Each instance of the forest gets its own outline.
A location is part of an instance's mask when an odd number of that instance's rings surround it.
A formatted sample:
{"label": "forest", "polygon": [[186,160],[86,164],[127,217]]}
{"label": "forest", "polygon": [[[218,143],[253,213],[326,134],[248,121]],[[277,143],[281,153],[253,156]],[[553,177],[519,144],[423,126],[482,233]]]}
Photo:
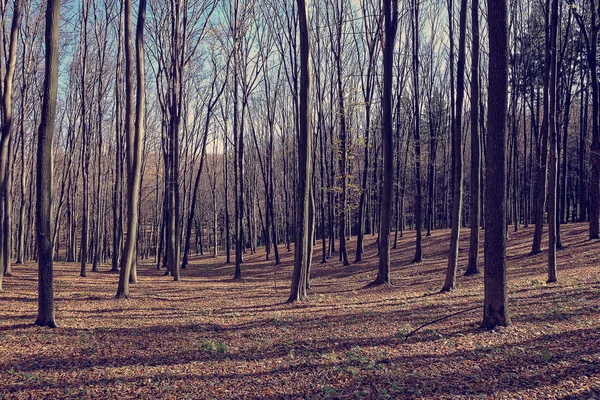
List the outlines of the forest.
{"label": "forest", "polygon": [[600,0],[0,0],[0,398],[397,399],[600,399],[600,106],[599,67]]}

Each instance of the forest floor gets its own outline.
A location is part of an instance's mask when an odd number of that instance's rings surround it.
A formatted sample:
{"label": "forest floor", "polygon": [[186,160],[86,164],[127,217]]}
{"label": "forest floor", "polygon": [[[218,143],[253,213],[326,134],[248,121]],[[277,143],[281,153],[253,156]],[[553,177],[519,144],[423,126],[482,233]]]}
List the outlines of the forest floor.
{"label": "forest floor", "polygon": [[[406,334],[428,321],[483,304],[483,276],[463,277],[468,249],[468,230],[461,231],[459,286],[453,293],[439,294],[445,274],[449,231],[437,231],[424,240],[424,262],[413,265],[414,233],[409,232],[392,252],[394,287],[364,288],[375,277],[376,247],[373,237],[368,237],[365,261],[345,268],[335,259],[320,265],[320,242],[316,248],[310,302],[287,306],[292,257],[280,246],[284,263],[278,267],[264,260],[264,252],[246,256],[242,281],[232,281],[233,265],[224,265],[224,257],[197,257],[183,273],[182,282],[174,282],[148,264],[139,266],[139,283],[133,286],[131,300],[114,300],[118,276],[104,271],[80,278],[78,264],[55,264],[56,329],[33,327],[37,307],[35,263],[13,267],[14,277],[5,278],[0,300],[0,398],[184,398],[205,399],[338,398],[405,399],[414,398],[600,399],[600,241],[587,241],[587,224],[563,225],[562,240],[566,247],[558,253],[558,284],[546,284],[546,254],[529,256],[532,228],[510,233],[508,255],[512,326],[488,332],[479,328],[483,310],[473,310],[426,327],[405,341]],[[352,261],[355,242],[348,244]]]}

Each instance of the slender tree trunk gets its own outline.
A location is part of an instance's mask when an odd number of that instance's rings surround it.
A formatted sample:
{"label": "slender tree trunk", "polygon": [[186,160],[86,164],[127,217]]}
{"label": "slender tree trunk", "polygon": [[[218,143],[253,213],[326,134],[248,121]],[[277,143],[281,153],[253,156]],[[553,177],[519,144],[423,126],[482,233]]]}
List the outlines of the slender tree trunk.
{"label": "slender tree trunk", "polygon": [[340,260],[344,266],[349,265],[346,243],[347,239],[347,231],[346,226],[348,210],[347,207],[348,166],[347,133],[347,118],[344,97],[342,70],[342,48],[341,44],[342,36],[342,12],[340,11],[339,20],[337,26],[336,49],[334,53],[337,71],[337,87],[339,114],[340,130],[340,140],[339,173],[341,184],[341,189],[339,199],[339,207],[338,212],[339,218],[338,223],[340,247],[339,252],[339,256]]}
{"label": "slender tree trunk", "polygon": [[591,21],[592,29],[592,33],[590,42],[591,54],[588,55],[590,70],[592,94],[592,141],[590,149],[591,173],[590,180],[589,203],[589,214],[590,218],[589,239],[600,239],[600,122],[599,118],[600,96],[600,92],[597,74],[597,46],[598,36],[597,15],[595,5],[595,0],[591,0],[591,13],[592,17]]}
{"label": "slender tree trunk", "polygon": [[557,42],[558,20],[558,0],[552,0],[550,29],[551,27],[551,39],[550,45],[551,53],[550,76],[550,111],[549,115],[550,133],[549,185],[548,207],[549,239],[548,264],[548,282],[556,282],[557,278],[556,273],[557,228],[557,198],[558,168],[557,145],[557,120],[556,122],[557,110],[556,98],[557,90]]}
{"label": "slender tree trunk", "polygon": [[[3,275],[8,277],[12,275],[12,267],[11,263],[12,253],[12,189],[13,178],[12,173],[12,168],[6,170],[5,185],[5,192],[3,205],[4,209],[4,217],[2,222],[3,230],[5,233],[4,241],[2,244],[4,248],[2,252],[3,257],[2,262],[4,266],[3,271],[4,269]],[[9,140],[9,145],[8,154],[9,160],[13,160],[14,137]]]}
{"label": "slender tree trunk", "polygon": [[381,192],[381,206],[379,240],[379,261],[378,274],[372,285],[390,284],[390,237],[394,180],[394,141],[392,112],[393,84],[393,76],[394,66],[393,57],[398,21],[398,0],[385,0],[383,4],[385,38],[383,68],[383,116],[382,133],[383,155],[383,180]]}
{"label": "slender tree trunk", "polygon": [[228,146],[226,122],[225,123],[224,151],[223,153],[224,175],[224,184],[225,212],[225,216],[226,250],[226,264],[231,264],[231,238],[230,225],[229,202],[229,173],[228,150]]}
{"label": "slender tree trunk", "polygon": [[112,249],[111,272],[118,272],[119,260],[120,262],[122,235],[122,210],[123,168],[122,164],[123,158],[122,128],[121,107],[121,86],[122,52],[123,30],[122,26],[123,12],[123,7],[122,3],[119,14],[118,41],[115,86],[115,135],[116,139],[115,170],[115,178],[113,192],[113,238]]}
{"label": "slender tree trunk", "polygon": [[87,97],[86,93],[87,83],[87,53],[88,49],[87,38],[87,25],[89,13],[89,0],[83,0],[81,4],[82,6],[82,38],[83,44],[81,50],[82,54],[81,89],[81,147],[82,145],[81,154],[82,190],[82,227],[80,241],[80,277],[86,277],[86,267],[88,260],[88,243],[89,221],[89,165],[90,159],[89,138],[91,134],[89,130],[87,110]]}
{"label": "slender tree trunk", "polygon": [[414,15],[412,19],[413,47],[413,87],[414,105],[415,127],[414,136],[415,134],[415,187],[416,185],[415,212],[416,248],[413,262],[422,262],[422,198],[421,175],[421,152],[420,123],[421,115],[419,87],[419,75],[420,71],[419,50],[419,0],[413,0],[412,5]]}
{"label": "slender tree trunk", "polygon": [[0,292],[2,289],[2,275],[6,274],[10,276],[10,254],[12,239],[11,223],[10,219],[11,207],[11,186],[9,181],[12,169],[10,149],[10,144],[12,135],[13,117],[13,88],[20,28],[22,15],[23,0],[15,0],[11,25],[10,38],[8,53],[6,56],[6,69],[3,82],[1,126],[0,149],[0,223],[4,227],[0,231]]}
{"label": "slender tree trunk", "polygon": [[[233,39],[234,44],[233,55],[233,71],[234,76],[233,83],[233,95],[234,99],[233,122],[234,144],[234,173],[235,213],[234,217],[235,221],[235,239],[236,245],[235,250],[235,271],[233,279],[241,279],[241,266],[242,262],[244,241],[243,240],[243,177],[241,174],[242,167],[240,164],[240,139],[241,133],[239,127],[239,83],[238,60],[239,57],[238,44],[239,39],[236,32]],[[237,23],[237,14],[236,16],[236,25]]]}
{"label": "slender tree trunk", "polygon": [[[550,56],[549,17],[547,12],[545,12],[545,24],[546,28],[545,51],[544,86],[543,93],[543,117],[541,130],[540,161],[540,165],[538,171],[537,183],[536,216],[535,220],[536,222],[532,247],[532,254],[537,254],[541,253],[541,243],[543,231],[544,218],[544,212],[546,201],[546,192],[548,144],[548,134],[549,124],[548,120],[549,108],[549,86]],[[549,8],[550,0],[546,0],[546,10]]]}
{"label": "slender tree trunk", "polygon": [[582,94],[583,98],[581,109],[581,117],[579,145],[579,218],[579,222],[585,222],[587,217],[587,213],[586,168],[585,157],[586,159],[585,151],[587,138],[588,124],[589,95],[589,91],[584,84],[583,71],[582,74],[582,88],[586,88]]}
{"label": "slender tree trunk", "polygon": [[465,275],[471,275],[479,273],[478,256],[479,258],[479,232],[480,206],[479,202],[480,196],[481,156],[479,129],[479,115],[478,111],[479,107],[479,43],[479,0],[472,0],[471,10],[472,28],[472,51],[471,74],[471,179],[471,197],[470,220],[470,241],[469,256],[467,268]]}
{"label": "slender tree trunk", "polygon": [[369,145],[370,123],[371,105],[367,99],[365,114],[365,138],[364,159],[364,163],[361,181],[362,181],[361,188],[361,192],[359,200],[358,213],[357,238],[357,244],[355,258],[355,262],[358,262],[362,261],[362,255],[364,252],[364,233],[367,187],[368,176],[369,156]]}
{"label": "slender tree trunk", "polygon": [[466,36],[467,4],[467,0],[461,0],[459,42],[459,49],[457,69],[457,92],[456,109],[452,142],[452,179],[453,183],[452,220],[449,254],[447,271],[445,283],[441,292],[451,291],[455,289],[459,247],[462,212],[463,161],[462,160],[462,118],[464,98],[464,84],[466,49]]}

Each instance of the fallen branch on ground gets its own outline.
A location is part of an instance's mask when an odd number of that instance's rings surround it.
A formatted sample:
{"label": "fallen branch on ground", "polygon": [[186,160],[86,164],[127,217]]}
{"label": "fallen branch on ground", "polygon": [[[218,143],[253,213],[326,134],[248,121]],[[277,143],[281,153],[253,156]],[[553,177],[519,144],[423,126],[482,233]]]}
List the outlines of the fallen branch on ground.
{"label": "fallen branch on ground", "polygon": [[458,315],[471,311],[477,310],[483,308],[483,306],[479,306],[471,308],[468,309],[453,313],[454,314],[447,315],[426,323],[420,326],[416,329],[407,334],[404,341],[406,342],[410,336],[411,336],[423,328],[441,321],[452,317]]}

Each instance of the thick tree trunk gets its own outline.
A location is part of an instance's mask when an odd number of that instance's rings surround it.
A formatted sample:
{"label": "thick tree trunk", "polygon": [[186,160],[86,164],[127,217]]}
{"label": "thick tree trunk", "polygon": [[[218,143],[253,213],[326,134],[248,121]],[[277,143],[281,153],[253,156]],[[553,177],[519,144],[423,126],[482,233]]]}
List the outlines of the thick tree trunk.
{"label": "thick tree trunk", "polygon": [[310,129],[310,62],[310,46],[308,16],[308,5],[306,0],[297,0],[299,18],[300,40],[300,78],[299,95],[300,99],[299,112],[298,159],[298,184],[297,191],[298,203],[296,221],[296,234],[294,267],[292,277],[291,291],[288,302],[303,301],[308,298],[307,290],[308,288],[312,237],[310,237],[312,221],[310,217],[312,169],[312,133]]}
{"label": "thick tree trunk", "polygon": [[506,126],[508,102],[508,24],[506,0],[498,0],[488,3],[489,51],[489,73],[488,120],[487,124],[488,128],[487,145],[494,150],[486,153],[486,181],[495,183],[486,187],[485,194],[486,224],[484,247],[485,262],[484,275],[484,309],[482,326],[489,329],[510,324],[507,295],[506,252],[506,228],[505,224],[506,208]]}
{"label": "thick tree trunk", "polygon": [[131,0],[126,0],[125,7],[125,43],[126,63],[125,67],[126,79],[126,124],[128,163],[127,186],[127,229],[123,255],[120,262],[120,275],[116,298],[129,298],[129,285],[131,278],[135,278],[132,273],[133,265],[136,261],[136,247],[139,218],[139,209],[138,205],[141,186],[141,174],[144,131],[145,97],[144,39],[144,29],[146,14],[146,0],[140,0],[136,33],[136,54],[137,102],[135,112],[135,127],[134,123],[133,73],[132,68],[134,63],[131,27],[132,9]]}
{"label": "thick tree trunk", "polygon": [[44,89],[41,118],[38,135],[36,189],[36,237],[38,249],[38,313],[35,325],[54,328],[56,325],[54,315],[53,270],[53,253],[51,237],[52,180],[52,156],[58,86],[58,66],[60,14],[60,0],[48,0],[46,10],[46,26],[45,41],[46,49]]}

